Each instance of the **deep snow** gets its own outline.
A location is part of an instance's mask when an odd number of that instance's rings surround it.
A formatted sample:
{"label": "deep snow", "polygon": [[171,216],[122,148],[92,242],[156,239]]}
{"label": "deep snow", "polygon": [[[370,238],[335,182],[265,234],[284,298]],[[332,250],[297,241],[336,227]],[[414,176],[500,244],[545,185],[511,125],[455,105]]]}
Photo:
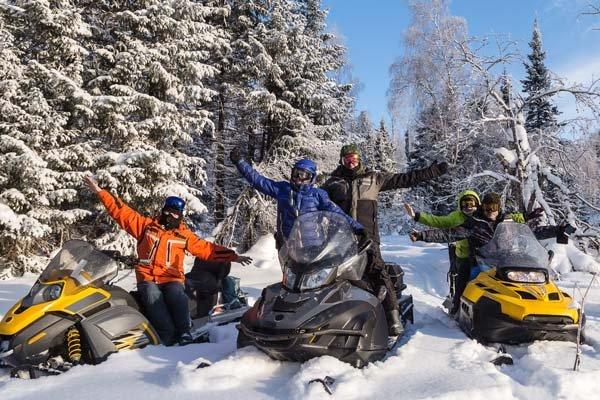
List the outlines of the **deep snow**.
{"label": "deep snow", "polygon": [[[386,237],[382,248],[385,259],[403,264],[408,292],[415,297],[415,325],[410,325],[400,345],[384,360],[362,369],[356,369],[331,357],[314,359],[304,364],[274,361],[255,349],[235,350],[236,329],[233,324],[211,330],[211,343],[168,348],[159,346],[112,355],[105,363],[95,366],[79,366],[60,376],[46,377],[36,381],[25,381],[8,378],[6,371],[0,371],[0,395],[3,400],[38,398],[67,400],[72,399],[205,399],[393,399],[503,399],[592,399],[600,392],[600,282],[593,286],[586,303],[588,345],[584,345],[580,372],[572,372],[576,345],[562,342],[536,342],[531,345],[507,348],[515,360],[514,365],[497,367],[489,362],[496,353],[466,337],[442,309],[441,304],[447,292],[446,273],[448,267],[446,246],[432,244],[413,245],[402,237]],[[271,238],[265,237],[247,254],[255,257],[254,267],[234,266],[232,274],[242,278],[242,285],[254,301],[265,285],[279,280],[281,274]],[[18,299],[26,293],[36,276],[0,281],[0,316]],[[590,280],[590,273],[574,272],[562,275],[558,285],[572,293],[576,285],[586,287]],[[312,379],[326,376],[335,378],[332,397],[328,395],[319,384],[307,384]],[[133,273],[124,276],[120,284],[129,289],[133,286]],[[195,369],[203,359],[214,364],[207,368]]]}

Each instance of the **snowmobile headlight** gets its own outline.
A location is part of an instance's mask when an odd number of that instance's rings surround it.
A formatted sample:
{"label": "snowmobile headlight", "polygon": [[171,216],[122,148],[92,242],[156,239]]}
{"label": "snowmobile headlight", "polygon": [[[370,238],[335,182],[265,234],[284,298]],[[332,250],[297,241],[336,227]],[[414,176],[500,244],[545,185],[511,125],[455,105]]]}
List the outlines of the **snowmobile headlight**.
{"label": "snowmobile headlight", "polygon": [[62,290],[62,286],[54,284],[55,285],[50,285],[45,288],[42,295],[44,301],[49,302],[49,301],[53,301],[59,298],[61,294]]}
{"label": "snowmobile headlight", "polygon": [[292,290],[294,286],[296,281],[296,273],[292,272],[291,268],[285,268],[283,276],[283,280],[282,282],[284,286]]}
{"label": "snowmobile headlight", "polygon": [[311,274],[304,274],[300,290],[309,289],[313,289],[322,286],[326,283],[327,279],[331,274],[331,273],[334,268],[325,268],[317,271]]}
{"label": "snowmobile headlight", "polygon": [[507,278],[512,281],[516,282],[529,283],[546,283],[546,274],[541,271],[530,271],[514,270],[510,270],[506,272]]}

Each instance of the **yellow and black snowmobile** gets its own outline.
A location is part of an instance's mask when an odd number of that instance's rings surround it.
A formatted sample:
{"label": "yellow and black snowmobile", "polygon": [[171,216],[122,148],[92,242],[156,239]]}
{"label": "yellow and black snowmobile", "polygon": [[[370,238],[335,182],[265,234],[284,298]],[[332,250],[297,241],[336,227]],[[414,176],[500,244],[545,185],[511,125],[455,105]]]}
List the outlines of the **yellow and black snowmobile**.
{"label": "yellow and black snowmobile", "polygon": [[498,225],[493,238],[490,242],[478,250],[477,259],[481,271],[476,278],[469,283],[462,295],[459,316],[459,326],[470,336],[483,343],[493,342],[511,344],[525,343],[537,340],[553,340],[576,341],[579,329],[582,339],[585,316],[581,315],[579,305],[552,281],[549,266],[551,255],[538,241],[528,225],[511,222],[503,222]]}
{"label": "yellow and black snowmobile", "polygon": [[159,343],[159,338],[147,319],[140,313],[136,302],[132,296],[122,288],[109,284],[118,272],[118,258],[109,256],[109,252],[101,252],[85,241],[72,240],[65,243],[63,247],[51,261],[26,296],[17,302],[4,316],[0,324],[0,358],[4,364],[12,368],[11,374],[16,377],[31,378],[60,373],[79,363],[95,364],[104,360],[112,353],[125,349],[133,349]]}

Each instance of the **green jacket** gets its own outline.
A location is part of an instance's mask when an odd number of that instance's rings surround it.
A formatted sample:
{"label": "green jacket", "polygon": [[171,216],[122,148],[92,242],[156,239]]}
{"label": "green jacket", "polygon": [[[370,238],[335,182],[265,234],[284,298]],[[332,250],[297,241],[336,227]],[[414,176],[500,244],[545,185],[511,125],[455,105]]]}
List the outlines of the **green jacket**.
{"label": "green jacket", "polygon": [[[415,221],[431,227],[443,229],[453,228],[462,225],[465,221],[466,215],[461,211],[460,204],[461,199],[468,195],[475,197],[480,205],[481,201],[479,195],[474,190],[466,190],[458,195],[457,200],[457,209],[444,216],[438,216],[426,213],[416,213],[415,217]],[[455,253],[458,258],[468,258],[470,254],[468,240],[464,238],[463,240],[457,241],[455,245]]]}

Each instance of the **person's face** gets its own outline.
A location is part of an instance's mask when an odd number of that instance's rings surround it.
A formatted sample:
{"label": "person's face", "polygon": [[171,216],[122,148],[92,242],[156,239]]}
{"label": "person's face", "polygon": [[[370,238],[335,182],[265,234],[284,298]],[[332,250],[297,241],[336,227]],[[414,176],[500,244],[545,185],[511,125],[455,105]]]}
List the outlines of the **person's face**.
{"label": "person's face", "polygon": [[291,178],[291,182],[297,185],[307,184],[310,183],[310,182],[312,178],[312,174],[308,171],[303,169],[298,168],[294,168],[292,169]]}
{"label": "person's face", "polygon": [[483,204],[482,208],[483,208],[484,215],[489,219],[493,221],[495,221],[499,214],[499,205],[497,204]]}
{"label": "person's face", "polygon": [[347,168],[349,169],[353,169],[357,167],[360,163],[360,156],[357,154],[348,154],[342,157],[342,165]]}
{"label": "person's face", "polygon": [[461,198],[460,204],[461,210],[464,214],[469,215],[473,214],[477,209],[477,202],[475,198],[471,197],[466,197],[462,199]]}

